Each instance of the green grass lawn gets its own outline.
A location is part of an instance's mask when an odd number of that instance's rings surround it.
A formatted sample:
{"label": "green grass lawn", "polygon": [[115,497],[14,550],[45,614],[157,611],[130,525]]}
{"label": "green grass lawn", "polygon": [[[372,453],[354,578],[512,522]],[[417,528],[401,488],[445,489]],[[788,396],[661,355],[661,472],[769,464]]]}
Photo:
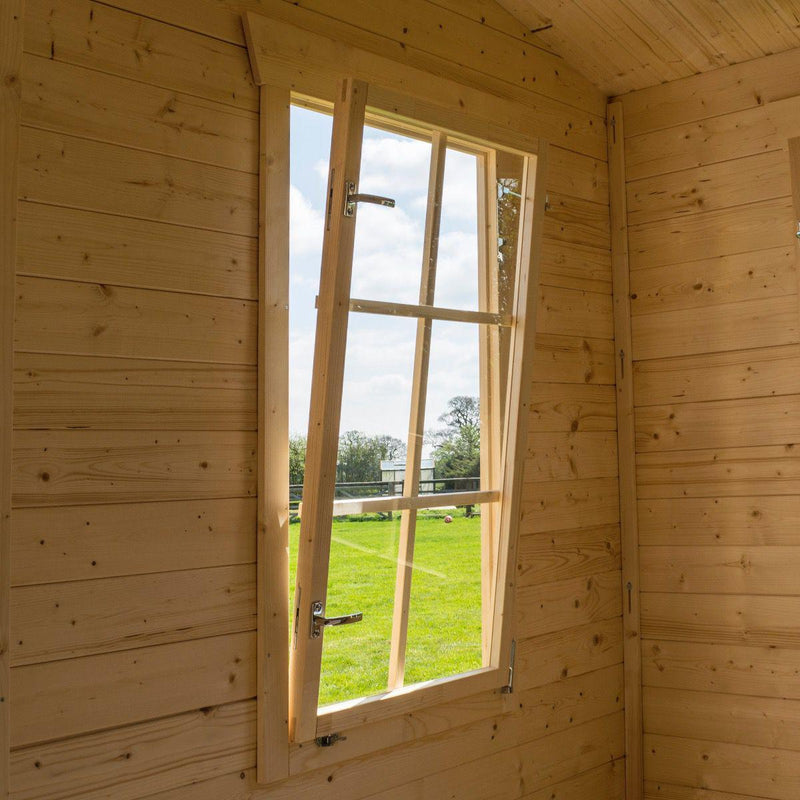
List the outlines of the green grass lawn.
{"label": "green grass lawn", "polygon": [[[386,690],[400,521],[399,514],[393,520],[363,519],[334,520],[332,531],[331,562],[326,613],[328,617],[360,611],[365,615],[362,623],[325,630],[319,705],[375,694]],[[418,517],[410,610],[405,685],[481,667],[481,640],[480,517],[466,518],[462,509],[448,512],[454,517],[451,524],[444,523],[445,512],[426,512]],[[291,592],[294,586],[299,524],[291,525]]]}

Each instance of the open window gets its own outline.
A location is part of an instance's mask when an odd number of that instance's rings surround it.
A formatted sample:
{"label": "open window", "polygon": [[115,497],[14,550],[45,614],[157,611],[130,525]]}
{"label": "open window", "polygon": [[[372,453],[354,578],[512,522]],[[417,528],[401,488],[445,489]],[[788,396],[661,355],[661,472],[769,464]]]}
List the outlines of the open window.
{"label": "open window", "polygon": [[[513,556],[522,468],[527,400],[522,390],[525,367],[532,354],[531,332],[526,327],[536,295],[530,280],[530,255],[543,200],[535,191],[542,157],[503,155],[506,165],[516,163],[520,172],[497,181],[497,151],[422,125],[414,132],[431,143],[422,265],[408,265],[408,272],[420,274],[418,303],[404,303],[350,295],[360,205],[367,202],[391,207],[393,200],[360,192],[361,154],[369,87],[365,82],[345,80],[335,104],[320,285],[297,574],[292,620],[289,714],[291,739],[297,743],[332,737],[356,724],[487,689],[510,689],[513,649],[510,614]],[[409,320],[415,332],[414,358],[410,368],[410,394],[407,447],[402,494],[387,497],[335,499],[337,460],[350,317],[358,313]],[[340,634],[336,628],[352,623],[365,624],[358,609],[336,609],[339,616],[330,615],[331,534],[334,517],[399,511],[399,535],[392,561],[396,563],[395,590],[384,602],[391,629],[386,646],[387,685],[369,693],[320,708],[320,685],[326,637]],[[425,600],[413,602],[418,517],[421,511],[456,506],[481,507],[482,537],[478,582],[482,585],[478,608],[463,607],[462,613],[481,620],[476,657],[471,669],[443,666],[440,673],[410,684],[405,681],[410,619],[425,612]],[[460,327],[465,344],[472,338],[480,368],[480,434],[481,470],[479,485],[469,490],[436,491],[435,481],[420,481],[431,355],[435,349],[434,328],[439,325]],[[480,240],[474,310],[441,306],[436,301],[438,254],[448,144],[474,155],[478,167]],[[458,648],[457,627],[452,638],[445,629],[436,632],[440,648]],[[498,246],[498,228],[512,218],[518,223]],[[458,540],[452,541],[450,570],[458,571]],[[498,217],[498,193],[508,209],[507,195],[513,203],[501,221]],[[508,240],[515,237],[516,259],[508,259]]]}
{"label": "open window", "polygon": [[[375,78],[384,85],[366,84],[373,57],[357,50],[326,50],[327,42],[315,39],[314,62],[293,63],[287,54],[290,28],[250,13],[245,27],[257,82],[261,85],[260,394],[258,773],[264,783],[414,738],[415,716],[436,707],[437,730],[463,720],[464,708],[450,715],[464,698],[480,698],[480,714],[506,711],[513,686],[513,611],[517,534],[527,440],[528,393],[532,382],[539,258],[545,203],[546,143],[510,125],[518,109],[506,101],[469,92],[470,112],[433,78],[436,100],[417,103],[409,97],[404,68]],[[289,516],[286,458],[288,439],[289,106],[291,102],[333,114],[310,407],[294,601],[287,603]],[[337,460],[343,399],[347,404],[348,357],[358,350],[358,337],[377,325],[401,327],[409,344],[404,375],[406,409],[399,421],[406,447],[401,471],[393,473],[394,490],[381,496],[337,497]],[[373,268],[375,281],[360,281],[359,236],[383,236],[393,209],[373,206],[396,187],[371,184],[361,168],[365,126],[425,144],[427,165],[420,205],[424,226],[419,257]],[[446,479],[431,470],[425,435],[443,409],[433,390],[453,361],[453,350],[470,355],[474,373],[472,446],[479,449],[479,471]],[[370,557],[390,577],[376,612],[368,609],[361,622],[346,625],[349,614],[361,611],[358,592],[347,596],[334,576],[345,574],[347,587],[357,584],[365,559],[348,560],[365,545],[332,532],[346,515],[354,520],[368,514],[393,515],[385,541],[369,543]],[[451,208],[448,169],[459,163],[469,174],[474,232],[469,270],[455,273],[442,235]],[[365,646],[357,634],[382,617],[375,674],[338,692],[326,688],[343,665],[326,652],[338,641],[351,651]],[[453,508],[472,510],[469,544],[460,525],[443,523],[444,516],[461,517]],[[449,619],[438,615],[444,596],[455,610]],[[347,64],[356,77],[334,80]],[[429,560],[435,542],[445,561]],[[458,655],[447,659],[429,657],[444,650]],[[402,275],[403,291],[395,289],[395,273]],[[468,617],[469,636],[458,629]]]}

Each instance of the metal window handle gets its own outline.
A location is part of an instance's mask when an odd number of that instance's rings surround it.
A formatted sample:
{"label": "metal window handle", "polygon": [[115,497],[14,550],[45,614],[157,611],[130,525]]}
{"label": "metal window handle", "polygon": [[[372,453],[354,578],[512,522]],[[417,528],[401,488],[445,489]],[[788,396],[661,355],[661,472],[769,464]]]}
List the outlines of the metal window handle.
{"label": "metal window handle", "polygon": [[360,194],[356,192],[356,184],[349,180],[346,184],[346,191],[344,216],[349,217],[353,217],[355,213],[356,204],[362,202],[375,204],[390,208],[394,208],[396,204],[394,199],[370,194]]}
{"label": "metal window handle", "polygon": [[329,618],[324,617],[324,607],[321,601],[317,601],[312,604],[312,613],[311,638],[315,639],[321,636],[324,627],[346,625],[363,621],[363,612],[357,612],[352,614]]}

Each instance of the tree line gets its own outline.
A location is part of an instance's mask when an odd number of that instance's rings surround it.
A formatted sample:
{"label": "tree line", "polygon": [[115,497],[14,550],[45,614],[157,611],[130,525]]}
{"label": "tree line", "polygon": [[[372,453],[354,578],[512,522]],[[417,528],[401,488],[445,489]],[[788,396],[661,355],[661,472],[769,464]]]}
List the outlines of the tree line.
{"label": "tree line", "polygon": [[[451,398],[448,402],[447,409],[438,419],[442,427],[426,432],[425,440],[431,446],[436,478],[465,477],[480,477],[480,411],[478,398],[462,395]],[[387,435],[370,435],[353,429],[342,434],[339,439],[337,459],[337,482],[361,482],[378,481],[382,479],[380,464],[381,460],[394,460],[406,457],[406,443],[395,437]],[[303,484],[306,450],[306,436],[296,435],[289,438],[290,484]]]}

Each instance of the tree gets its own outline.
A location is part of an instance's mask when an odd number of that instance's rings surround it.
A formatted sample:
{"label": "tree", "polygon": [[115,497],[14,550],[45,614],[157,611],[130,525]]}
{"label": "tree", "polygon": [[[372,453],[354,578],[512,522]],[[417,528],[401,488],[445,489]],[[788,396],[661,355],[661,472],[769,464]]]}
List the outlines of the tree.
{"label": "tree", "polygon": [[304,476],[307,444],[305,436],[299,435],[292,435],[289,440],[289,475],[290,485],[303,484]]}
{"label": "tree", "polygon": [[401,440],[387,435],[368,435],[362,432],[353,430],[340,435],[338,453],[337,482],[364,482],[381,480],[380,461],[386,459],[393,459],[405,454],[405,446]]}
{"label": "tree", "polygon": [[462,477],[480,477],[480,411],[478,398],[467,396],[455,396],[448,401],[448,410],[439,417],[439,421],[446,424],[444,429],[433,432],[431,436],[434,446],[433,453],[437,478]]}

